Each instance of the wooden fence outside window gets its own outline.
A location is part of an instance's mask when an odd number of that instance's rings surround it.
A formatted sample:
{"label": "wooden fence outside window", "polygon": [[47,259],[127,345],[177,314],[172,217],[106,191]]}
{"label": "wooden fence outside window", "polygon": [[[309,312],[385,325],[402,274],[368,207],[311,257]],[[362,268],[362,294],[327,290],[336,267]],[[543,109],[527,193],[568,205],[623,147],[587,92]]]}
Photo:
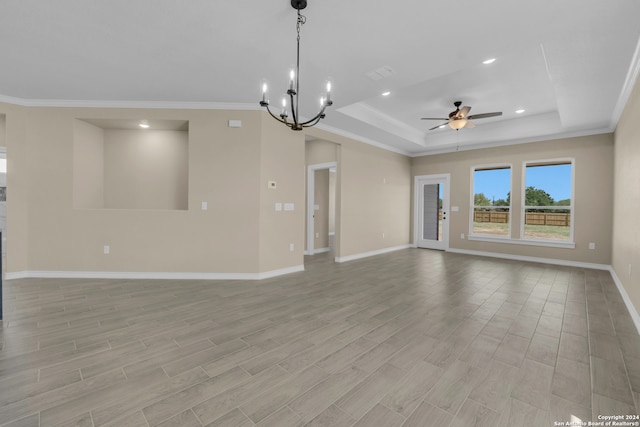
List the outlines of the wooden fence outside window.
{"label": "wooden fence outside window", "polygon": [[[525,214],[525,224],[530,225],[564,226],[570,226],[570,213],[551,213],[529,212]],[[509,212],[485,211],[474,211],[474,222],[483,223],[509,223]]]}

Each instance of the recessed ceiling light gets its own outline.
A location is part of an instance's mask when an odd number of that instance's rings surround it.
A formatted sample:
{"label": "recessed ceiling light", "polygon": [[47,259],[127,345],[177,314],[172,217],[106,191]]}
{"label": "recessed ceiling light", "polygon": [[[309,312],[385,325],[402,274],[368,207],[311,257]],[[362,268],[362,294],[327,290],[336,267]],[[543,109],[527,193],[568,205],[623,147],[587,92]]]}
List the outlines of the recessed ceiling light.
{"label": "recessed ceiling light", "polygon": [[514,112],[517,114],[521,114],[525,112],[525,110],[523,109],[519,109]]}
{"label": "recessed ceiling light", "polygon": [[491,58],[489,59],[488,59],[484,61],[483,60],[483,64],[487,65],[491,64],[496,61],[496,58]]}
{"label": "recessed ceiling light", "polygon": [[386,96],[385,97],[390,95],[391,92],[389,91],[385,91],[387,92],[383,92],[382,95],[382,96]]}
{"label": "recessed ceiling light", "polygon": [[145,129],[149,128],[151,126],[145,121],[143,121],[139,123],[139,127]]}

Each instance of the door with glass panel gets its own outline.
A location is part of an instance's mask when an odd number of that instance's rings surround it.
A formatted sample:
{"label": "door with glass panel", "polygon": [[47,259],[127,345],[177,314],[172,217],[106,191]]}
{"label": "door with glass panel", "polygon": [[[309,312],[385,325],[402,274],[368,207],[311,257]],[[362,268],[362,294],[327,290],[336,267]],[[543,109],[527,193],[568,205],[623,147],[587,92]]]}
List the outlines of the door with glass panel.
{"label": "door with glass panel", "polygon": [[444,250],[448,249],[449,245],[449,175],[441,175],[419,176],[415,177],[415,206],[414,219],[415,241],[417,246],[421,248]]}

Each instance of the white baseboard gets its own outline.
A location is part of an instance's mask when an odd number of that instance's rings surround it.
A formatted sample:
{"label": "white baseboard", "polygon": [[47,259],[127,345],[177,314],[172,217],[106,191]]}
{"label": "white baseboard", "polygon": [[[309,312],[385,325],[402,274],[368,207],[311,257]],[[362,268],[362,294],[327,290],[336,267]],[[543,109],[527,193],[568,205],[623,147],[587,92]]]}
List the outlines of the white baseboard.
{"label": "white baseboard", "polygon": [[325,253],[329,252],[330,250],[330,248],[328,247],[324,248],[318,248],[314,249],[314,254]]}
{"label": "white baseboard", "polygon": [[410,248],[412,246],[408,244],[399,246],[386,248],[374,251],[362,253],[341,257],[336,257],[335,261],[339,263],[360,259],[368,257],[387,253],[399,250],[406,249]]}
{"label": "white baseboard", "polygon": [[547,258],[543,258],[517,255],[500,253],[489,252],[450,248],[446,252],[497,258],[532,262],[565,266],[610,271],[610,265],[563,260]]}
{"label": "white baseboard", "polygon": [[632,302],[623,285],[612,266],[610,266],[609,271],[622,297],[637,330],[640,335],[640,316],[637,311]]}
{"label": "white baseboard", "polygon": [[299,266],[259,273],[208,273],[186,272],[112,272],[90,271],[42,271],[30,270],[18,272],[11,272],[5,273],[5,280],[9,280],[31,278],[53,278],[76,279],[155,279],[162,280],[166,279],[175,280],[259,280],[271,278],[296,272],[304,271],[304,264]]}

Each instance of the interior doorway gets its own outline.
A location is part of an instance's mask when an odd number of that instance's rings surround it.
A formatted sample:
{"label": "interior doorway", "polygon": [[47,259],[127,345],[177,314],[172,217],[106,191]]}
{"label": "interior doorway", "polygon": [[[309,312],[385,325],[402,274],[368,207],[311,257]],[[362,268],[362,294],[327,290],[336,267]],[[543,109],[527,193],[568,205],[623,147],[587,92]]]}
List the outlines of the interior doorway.
{"label": "interior doorway", "polygon": [[417,247],[442,250],[447,250],[449,247],[449,185],[450,177],[448,173],[441,175],[434,175],[416,176],[414,183],[415,192],[414,199],[414,241]]}
{"label": "interior doorway", "polygon": [[314,255],[320,253],[333,252],[335,239],[336,185],[337,162],[329,162],[327,163],[309,165],[307,169],[307,230],[305,255]]}

